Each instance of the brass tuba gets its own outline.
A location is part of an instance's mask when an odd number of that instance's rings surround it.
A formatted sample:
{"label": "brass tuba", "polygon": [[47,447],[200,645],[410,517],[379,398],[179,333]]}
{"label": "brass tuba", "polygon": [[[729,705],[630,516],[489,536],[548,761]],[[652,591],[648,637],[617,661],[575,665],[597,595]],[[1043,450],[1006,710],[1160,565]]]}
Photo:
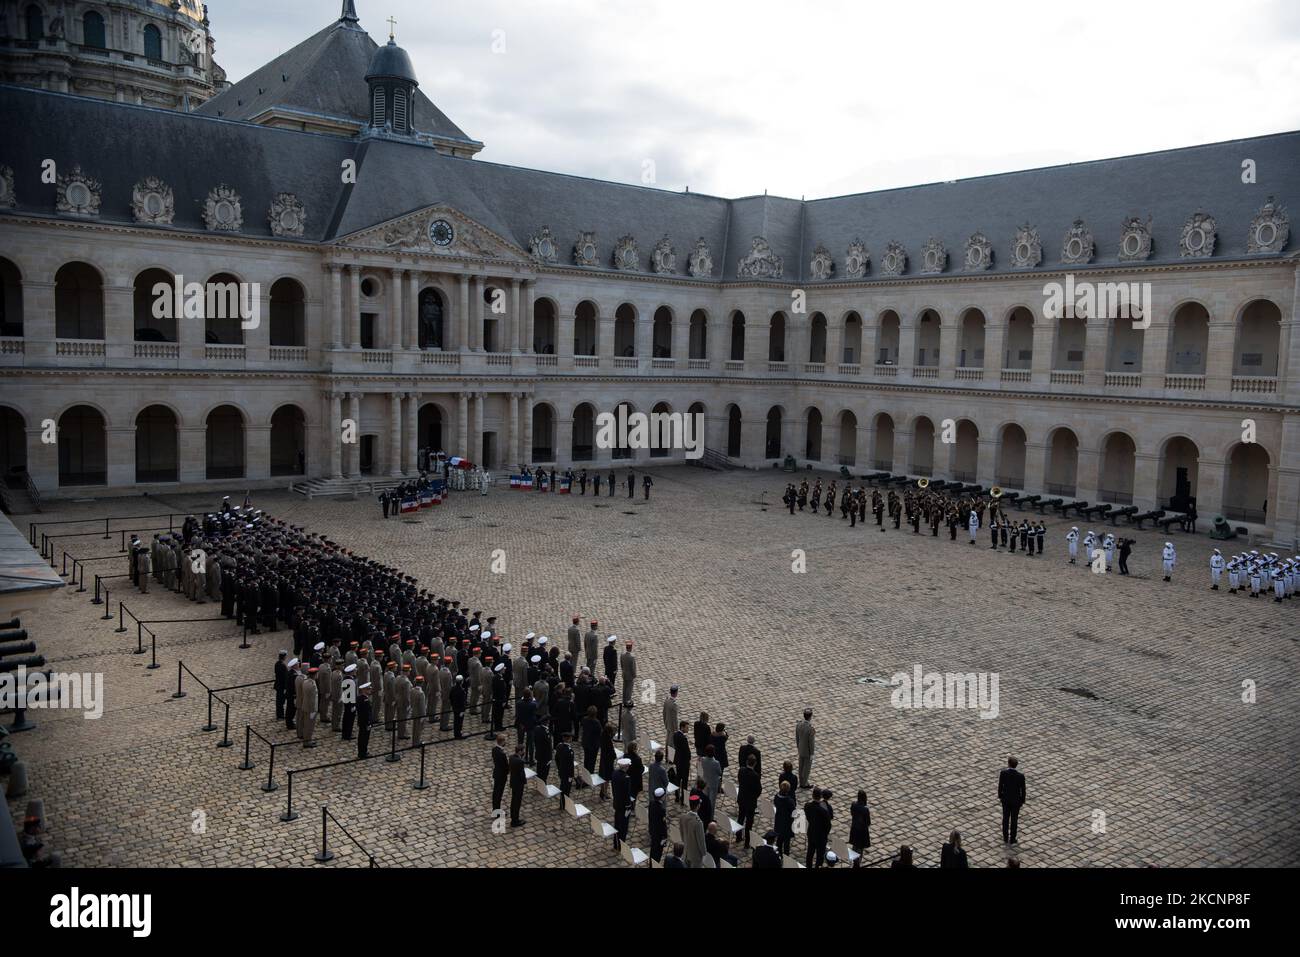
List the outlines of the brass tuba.
{"label": "brass tuba", "polygon": [[917,479],[917,487],[923,490],[928,488],[931,479],[924,477]]}
{"label": "brass tuba", "polygon": [[990,490],[990,497],[994,499],[999,499],[1003,494],[1001,487],[995,485]]}

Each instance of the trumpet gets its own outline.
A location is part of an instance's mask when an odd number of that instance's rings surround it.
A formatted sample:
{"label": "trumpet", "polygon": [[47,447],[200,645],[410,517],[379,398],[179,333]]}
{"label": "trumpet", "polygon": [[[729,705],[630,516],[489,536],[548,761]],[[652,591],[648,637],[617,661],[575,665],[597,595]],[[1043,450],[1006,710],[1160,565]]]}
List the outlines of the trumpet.
{"label": "trumpet", "polygon": [[997,499],[1003,496],[1003,491],[1001,487],[994,485],[990,490],[990,498]]}
{"label": "trumpet", "polygon": [[930,482],[929,478],[922,477],[917,480],[917,487],[923,490],[929,487]]}

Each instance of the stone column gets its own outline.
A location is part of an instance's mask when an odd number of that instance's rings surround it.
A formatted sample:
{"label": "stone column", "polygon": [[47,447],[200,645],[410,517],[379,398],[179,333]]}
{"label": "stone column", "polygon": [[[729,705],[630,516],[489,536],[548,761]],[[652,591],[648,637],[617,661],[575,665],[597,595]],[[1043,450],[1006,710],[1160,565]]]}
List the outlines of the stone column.
{"label": "stone column", "polygon": [[[1165,377],[1169,366],[1169,344],[1172,331],[1169,322],[1152,320],[1151,325],[1143,331],[1142,382],[1144,388],[1163,390]],[[1132,321],[1117,318],[1116,322]]]}
{"label": "stone column", "polygon": [[519,420],[520,405],[519,400],[519,394],[511,391],[509,400],[510,461],[509,465],[512,470],[518,462],[522,461],[520,453],[521,443],[521,432]]}
{"label": "stone column", "polygon": [[345,447],[345,477],[356,479],[360,473],[360,441],[362,433],[360,419],[360,402],[361,394],[357,392],[349,392],[347,396],[347,416],[354,424],[354,440]]}
{"label": "stone column", "polygon": [[402,473],[401,453],[402,443],[402,402],[404,394],[399,392],[388,393],[389,407],[389,430],[387,444],[388,474],[391,477],[399,477]]}
{"label": "stone column", "polygon": [[[474,351],[482,351],[485,309],[484,295],[486,286],[484,276],[474,276],[471,296],[470,323],[468,341],[469,348]],[[473,456],[467,456],[473,461]]]}
{"label": "stone column", "polygon": [[455,348],[461,351],[471,348],[470,331],[471,326],[470,305],[470,291],[471,281],[469,276],[462,274],[458,278],[460,308],[459,309],[456,323]]}
{"label": "stone column", "polygon": [[1007,322],[1003,319],[994,320],[986,318],[985,329],[984,359],[983,368],[984,381],[995,383],[999,381],[1006,345]]}
{"label": "stone column", "polygon": [[[410,270],[406,275],[407,287],[405,292],[406,300],[405,307],[404,348],[408,350],[417,350],[419,346],[419,299],[420,273],[416,270]],[[446,348],[446,339],[448,335],[448,317],[444,316],[442,348]]]}
{"label": "stone column", "polygon": [[1057,331],[1058,320],[1052,320],[1042,316],[1034,316],[1031,368],[1031,382],[1036,385],[1045,386],[1050,383],[1050,374],[1054,361],[1054,338]]}
{"label": "stone column", "polygon": [[957,364],[958,340],[959,332],[958,317],[941,317],[940,324],[940,338],[939,373],[941,381],[951,382],[955,380],[955,371]]}
{"label": "stone column", "polygon": [[403,436],[401,462],[400,468],[404,474],[414,474],[417,470],[419,393],[410,392],[404,394],[404,407]]}
{"label": "stone column", "polygon": [[517,277],[511,279],[509,312],[506,333],[503,337],[503,352],[515,352],[522,351],[521,343],[523,323],[521,317],[523,297],[521,293],[521,280]]}
{"label": "stone column", "polygon": [[[104,309],[104,323],[105,353],[108,358],[134,359],[134,285],[103,285]],[[177,317],[176,322],[178,328],[186,320],[182,317]]]}
{"label": "stone column", "polygon": [[342,478],[341,422],[342,418],[342,395],[337,392],[328,392],[323,395],[328,403],[328,427],[323,436],[326,445],[328,477],[334,479]]}
{"label": "stone column", "polygon": [[600,364],[606,368],[611,368],[614,355],[615,341],[615,325],[616,319],[614,314],[599,316],[596,321],[597,329],[597,347],[596,352],[600,359]]}
{"label": "stone column", "polygon": [[1101,459],[1100,449],[1086,448],[1080,445],[1077,452],[1076,489],[1076,499],[1097,502],[1101,479],[1100,475]]}
{"label": "stone column", "polygon": [[639,367],[644,368],[650,368],[653,352],[653,324],[654,306],[636,305],[637,316],[634,326],[634,345]]}
{"label": "stone column", "polygon": [[[24,279],[22,283],[23,306],[24,365],[54,365],[56,356],[55,283]],[[178,319],[178,331],[186,328],[187,322]],[[57,487],[57,464],[53,483],[50,487]]]}
{"label": "stone column", "polygon": [[327,267],[329,272],[327,293],[329,324],[326,348],[331,350],[338,349],[342,343],[342,308],[341,269],[337,264],[331,263]]}
{"label": "stone column", "polygon": [[1138,451],[1135,456],[1133,496],[1132,504],[1145,511],[1159,507],[1158,481],[1159,455]]}
{"label": "stone column", "polygon": [[106,482],[109,487],[117,487],[135,484],[135,428],[133,424],[125,427],[106,427]]}
{"label": "stone column", "polygon": [[473,401],[471,439],[471,450],[469,456],[470,461],[479,464],[483,464],[481,461],[483,449],[483,431],[484,393],[476,391],[473,395]]}
{"label": "stone column", "polygon": [[523,425],[522,429],[523,443],[522,461],[530,463],[532,459],[532,428],[534,397],[528,393],[523,393]]}
{"label": "stone column", "polygon": [[[1211,529],[1214,516],[1222,512],[1224,491],[1223,484],[1226,470],[1224,461],[1202,453],[1198,459],[1196,482],[1196,505],[1198,516],[1198,527],[1202,532]],[[1279,486],[1279,492],[1283,491]]]}
{"label": "stone column", "polygon": [[842,318],[833,324],[828,321],[826,331],[825,354],[825,361],[828,372],[838,373],[838,367],[843,361],[844,319]]}
{"label": "stone column", "polygon": [[[527,354],[533,352],[534,336],[534,316],[536,284],[535,280],[525,280],[523,284],[523,299],[521,321],[521,339],[520,352]],[[555,316],[556,333],[559,337],[560,315]],[[555,349],[557,356],[561,350],[559,340],[555,345]],[[572,331],[570,328],[569,341],[570,350],[572,345]]]}
{"label": "stone column", "polygon": [[915,317],[905,321],[900,316],[899,331],[899,347],[897,363],[900,369],[899,378],[906,377],[909,381],[912,377],[911,370],[915,366],[917,358],[917,321]]}
{"label": "stone column", "polygon": [[996,464],[997,441],[993,438],[985,438],[981,436],[978,440],[976,477],[975,482],[988,488],[997,483],[997,479],[995,474]]}
{"label": "stone column", "polygon": [[1236,325],[1231,319],[1216,319],[1212,314],[1208,326],[1205,387],[1207,392],[1229,393],[1235,360],[1235,347]]}
{"label": "stone column", "polygon": [[1028,494],[1045,494],[1046,461],[1050,448],[1046,445],[1036,444],[1026,441],[1025,457],[1024,492]]}
{"label": "stone column", "polygon": [[195,426],[178,428],[179,479],[183,483],[199,482],[206,480],[207,446],[206,425],[200,424]]}
{"label": "stone column", "polygon": [[349,269],[349,297],[347,323],[347,346],[353,349],[360,349],[361,345],[360,324],[360,287],[361,267],[353,264]]}
{"label": "stone column", "polygon": [[1104,387],[1108,340],[1111,323],[1122,320],[1088,317],[1086,321],[1084,367],[1084,385],[1092,389],[1100,389]]}
{"label": "stone column", "polygon": [[245,426],[245,477],[250,480],[262,480],[270,477],[270,449],[271,431],[269,423]]}
{"label": "stone column", "polygon": [[[678,370],[689,368],[690,344],[691,311],[680,313],[674,313],[671,340],[672,357]],[[707,343],[707,322],[706,324],[706,345]]]}
{"label": "stone column", "polygon": [[406,292],[403,270],[393,268],[390,272],[391,278],[389,299],[390,303],[390,349],[394,351],[407,348],[407,335],[404,325],[404,315],[403,302]]}
{"label": "stone column", "polygon": [[472,461],[469,451],[468,406],[469,393],[460,391],[457,395],[458,405],[458,421],[457,442],[460,449],[460,455]]}

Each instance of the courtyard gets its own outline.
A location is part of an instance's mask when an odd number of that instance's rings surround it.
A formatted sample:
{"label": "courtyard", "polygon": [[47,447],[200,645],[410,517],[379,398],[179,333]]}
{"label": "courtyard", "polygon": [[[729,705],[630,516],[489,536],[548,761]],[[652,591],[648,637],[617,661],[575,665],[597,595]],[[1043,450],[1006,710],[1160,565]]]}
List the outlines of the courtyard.
{"label": "courtyard", "polygon": [[[872,814],[870,861],[911,844],[920,866],[936,866],[942,841],[959,829],[972,866],[1003,866],[996,776],[1010,754],[1018,756],[1028,789],[1016,855],[1025,867],[1262,866],[1300,863],[1296,762],[1297,605],[1209,591],[1209,550],[1261,546],[1172,533],[1180,557],[1172,584],[1160,581],[1158,531],[1136,531],[1131,579],[1065,565],[1064,533],[1082,520],[1049,516],[1046,555],[1030,558],[940,536],[848,525],[837,516],[788,515],[779,501],[787,474],[655,468],[653,498],[540,495],[497,487],[487,497],[461,492],[415,518],[384,520],[374,500],[308,499],[285,492],[254,492],[257,507],[415,575],[421,586],[494,614],[508,639],[532,630],[562,641],[571,614],[599,620],[601,633],[633,639],[649,704],[639,704],[640,729],[662,741],[661,703],[671,684],[680,684],[681,717],[693,721],[701,710],[728,726],[731,756],[751,733],[763,755],[762,822],[783,760],[794,759],[794,723],[811,706],[818,731],[813,781],[834,790],[834,834],[848,836],[848,804],[865,788]],[[252,770],[240,771],[247,725],[273,743],[294,738],[274,717],[270,685],[220,694],[230,705],[230,748],[215,747],[223,732],[204,732],[207,697],[187,675],[184,698],[175,699],[178,660],[213,689],[271,679],[276,652],[293,644],[289,631],[250,636],[251,650],[238,649],[241,633],[211,605],[195,606],[157,586],[142,596],[123,578],[108,580],[113,621],[90,601],[93,576],[125,573],[125,558],[89,561],[86,592],[63,588],[41,621],[24,621],[54,670],[104,673],[104,716],[92,721],[70,711],[30,712],[39,729],[10,739],[29,769],[29,796],[44,799],[51,843],[71,866],[309,866],[319,845],[322,802],[381,866],[627,866],[588,829],[530,790],[524,801],[525,827],[494,834],[489,813],[490,747],[480,734],[426,749],[428,790],[413,790],[420,754],[303,774],[293,784],[294,822],[280,822],[287,798],[283,772],[355,757],[355,745],[322,728],[313,752],[291,745],[276,749],[276,792],[263,793],[269,749],[251,737]],[[971,709],[894,709],[888,680],[918,666],[926,672],[995,674],[1000,692],[995,719]],[[28,521],[211,510],[224,493],[52,503],[41,516],[13,516],[25,533]],[[142,620],[186,619],[156,626],[158,670],[136,651],[135,629],[116,634],[118,600]],[[56,556],[99,557],[118,550],[98,533],[58,540]],[[366,866],[366,855],[332,829],[333,866]],[[580,799],[608,821],[610,809],[587,792]],[[371,754],[383,754],[388,738],[377,728]],[[630,843],[644,847],[645,825],[635,822]],[[20,819],[27,799],[9,802]]]}

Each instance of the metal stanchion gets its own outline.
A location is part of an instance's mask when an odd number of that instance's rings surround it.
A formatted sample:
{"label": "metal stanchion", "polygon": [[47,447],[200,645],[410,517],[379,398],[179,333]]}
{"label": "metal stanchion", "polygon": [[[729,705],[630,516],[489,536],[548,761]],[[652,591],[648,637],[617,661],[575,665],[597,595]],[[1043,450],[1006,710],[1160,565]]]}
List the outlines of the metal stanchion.
{"label": "metal stanchion", "polygon": [[227,748],[233,746],[228,734],[229,728],[229,718],[230,710],[228,702],[223,702],[225,709],[223,733],[223,739],[217,745],[218,748]]}
{"label": "metal stanchion", "polygon": [[137,648],[133,654],[143,654],[144,652],[142,641],[143,624],[137,619],[137,640],[138,638]]}
{"label": "metal stanchion", "polygon": [[242,650],[246,650],[251,647],[248,642],[248,632],[247,621],[246,618],[243,627],[243,635],[242,642],[238,647]]}
{"label": "metal stanchion", "polygon": [[103,540],[110,540],[109,528],[109,524],[110,520],[107,516],[104,521],[105,525]]}
{"label": "metal stanchion", "polygon": [[160,666],[157,661],[156,656],[156,633],[151,632],[151,663],[146,667],[150,670],[158,669]]}
{"label": "metal stanchion", "polygon": [[103,589],[104,597],[104,609],[105,613],[100,620],[111,620],[112,616],[111,611],[111,601],[110,597],[111,591],[106,585]]}
{"label": "metal stanchion", "polygon": [[85,566],[84,561],[80,563],[81,574],[79,579],[77,579],[77,570],[78,562],[74,559],[73,575],[79,586],[77,590],[78,593],[84,593],[86,589],[85,590],[84,584]]}
{"label": "metal stanchion", "polygon": [[328,816],[327,805],[322,805],[321,808],[322,815],[321,819],[322,823],[321,834],[321,850],[314,857],[315,861],[319,863],[327,862],[333,859],[334,855],[327,847],[327,822]]}
{"label": "metal stanchion", "polygon": [[175,699],[186,697],[186,692],[183,691],[182,686],[182,672],[183,666],[182,662],[178,660],[177,671],[177,690],[171,697]]}
{"label": "metal stanchion", "polygon": [[119,599],[119,612],[118,616],[119,620],[119,624],[117,629],[115,629],[115,633],[122,633],[126,631],[123,622],[123,602]]}
{"label": "metal stanchion", "polygon": [[401,756],[397,752],[396,748],[397,730],[397,723],[395,722],[392,730],[390,750],[389,756],[385,759],[387,763],[395,763],[401,760]]}
{"label": "metal stanchion", "polygon": [[246,730],[245,753],[244,760],[241,764],[237,766],[239,770],[251,770],[254,766],[251,760],[251,726],[246,724]]}
{"label": "metal stanchion", "polygon": [[100,596],[101,586],[101,580],[100,575],[96,574],[94,582],[94,596],[92,599],[92,604],[101,604],[102,600]]}
{"label": "metal stanchion", "polygon": [[426,746],[424,742],[420,742],[420,765],[419,780],[412,786],[416,790],[423,790],[429,787],[425,780]]}
{"label": "metal stanchion", "polygon": [[281,822],[290,822],[295,820],[299,817],[293,809],[292,800],[292,792],[293,770],[287,771],[287,802],[286,811],[281,814],[279,818]]}
{"label": "metal stanchion", "polygon": [[208,692],[208,717],[207,724],[200,729],[205,732],[211,732],[216,730],[216,726],[213,721],[212,710],[213,693],[210,689]]}
{"label": "metal stanchion", "polygon": [[273,779],[275,756],[276,750],[274,745],[270,745],[270,757],[268,765],[268,774],[267,781],[260,787],[263,791],[268,793],[277,789],[278,786]]}

